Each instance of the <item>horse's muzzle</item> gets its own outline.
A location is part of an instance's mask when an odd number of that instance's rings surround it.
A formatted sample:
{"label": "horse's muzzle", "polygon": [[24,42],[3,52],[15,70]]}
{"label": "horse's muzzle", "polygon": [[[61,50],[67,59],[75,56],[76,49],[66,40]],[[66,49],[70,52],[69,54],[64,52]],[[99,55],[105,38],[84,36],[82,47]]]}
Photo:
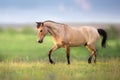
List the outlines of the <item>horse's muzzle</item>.
{"label": "horse's muzzle", "polygon": [[38,43],[42,43],[43,41],[43,39],[39,40],[38,39]]}

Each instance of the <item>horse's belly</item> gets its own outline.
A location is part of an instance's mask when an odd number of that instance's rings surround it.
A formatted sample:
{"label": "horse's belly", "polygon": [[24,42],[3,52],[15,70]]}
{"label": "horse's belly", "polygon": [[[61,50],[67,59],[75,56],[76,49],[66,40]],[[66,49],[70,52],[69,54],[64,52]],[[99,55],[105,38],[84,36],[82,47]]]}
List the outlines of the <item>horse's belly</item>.
{"label": "horse's belly", "polygon": [[69,42],[69,44],[71,47],[74,46],[72,47],[76,46],[80,46],[85,44],[87,42],[83,41],[82,42],[80,41],[73,42],[75,41],[71,42]]}

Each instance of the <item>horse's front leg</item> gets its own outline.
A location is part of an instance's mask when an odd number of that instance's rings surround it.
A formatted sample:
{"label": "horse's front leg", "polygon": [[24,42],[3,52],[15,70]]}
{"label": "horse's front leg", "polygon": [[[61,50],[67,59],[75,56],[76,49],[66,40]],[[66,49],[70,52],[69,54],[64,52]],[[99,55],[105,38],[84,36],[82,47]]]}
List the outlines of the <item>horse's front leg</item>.
{"label": "horse's front leg", "polygon": [[69,45],[66,45],[65,47],[66,51],[66,55],[68,64],[70,64],[70,49]]}
{"label": "horse's front leg", "polygon": [[51,55],[53,51],[57,50],[59,47],[56,45],[55,44],[52,48],[52,50],[51,48],[48,54],[49,60],[49,61],[51,64],[55,64],[53,60],[51,59]]}

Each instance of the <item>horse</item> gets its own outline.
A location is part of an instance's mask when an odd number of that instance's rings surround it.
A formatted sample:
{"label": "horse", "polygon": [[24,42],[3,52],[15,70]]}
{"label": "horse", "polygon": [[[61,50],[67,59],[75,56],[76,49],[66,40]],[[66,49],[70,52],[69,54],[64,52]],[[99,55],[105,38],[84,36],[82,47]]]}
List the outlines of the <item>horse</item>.
{"label": "horse", "polygon": [[92,63],[91,62],[93,56],[94,62],[95,63],[96,63],[96,59],[97,55],[96,54],[97,50],[95,45],[98,40],[100,36],[102,36],[102,40],[101,45],[102,47],[106,47],[107,34],[105,30],[103,29],[98,29],[94,27],[90,26],[73,27],[70,26],[66,24],[55,22],[56,21],[46,20],[48,21],[40,22],[36,22],[37,24],[37,37],[38,37],[37,39],[38,43],[43,43],[43,40],[45,36],[49,33],[52,36],[54,44],[52,48],[49,51],[48,55],[49,61],[51,64],[55,64],[51,57],[51,54],[56,50],[62,47],[65,48],[66,51],[67,63],[70,64],[70,47],[75,47],[82,46],[82,45],[86,46],[86,47],[91,54],[89,58],[88,59],[88,63]]}

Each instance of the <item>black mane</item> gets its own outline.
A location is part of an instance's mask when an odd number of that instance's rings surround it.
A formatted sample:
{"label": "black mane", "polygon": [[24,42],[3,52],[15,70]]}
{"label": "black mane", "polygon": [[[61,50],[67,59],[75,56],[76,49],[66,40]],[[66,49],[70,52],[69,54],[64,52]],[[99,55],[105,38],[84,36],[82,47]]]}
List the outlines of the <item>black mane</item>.
{"label": "black mane", "polygon": [[66,24],[56,22],[51,20],[46,20],[45,22],[44,20],[44,24],[46,22],[51,22],[57,24],[65,25]]}

